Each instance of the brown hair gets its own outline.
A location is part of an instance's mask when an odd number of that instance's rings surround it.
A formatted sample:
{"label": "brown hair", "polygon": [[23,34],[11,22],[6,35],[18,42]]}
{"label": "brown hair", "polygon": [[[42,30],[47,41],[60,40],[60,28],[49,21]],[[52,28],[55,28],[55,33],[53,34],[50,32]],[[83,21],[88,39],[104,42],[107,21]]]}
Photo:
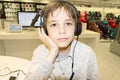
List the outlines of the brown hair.
{"label": "brown hair", "polygon": [[44,9],[44,16],[43,14],[44,24],[45,28],[46,28],[45,24],[46,24],[48,16],[53,13],[56,9],[61,8],[63,7],[71,18],[74,18],[72,19],[76,22],[74,23],[77,24],[77,20],[78,14],[77,10],[74,6],[74,5],[68,2],[64,1],[57,1],[50,3],[47,5],[46,6]]}

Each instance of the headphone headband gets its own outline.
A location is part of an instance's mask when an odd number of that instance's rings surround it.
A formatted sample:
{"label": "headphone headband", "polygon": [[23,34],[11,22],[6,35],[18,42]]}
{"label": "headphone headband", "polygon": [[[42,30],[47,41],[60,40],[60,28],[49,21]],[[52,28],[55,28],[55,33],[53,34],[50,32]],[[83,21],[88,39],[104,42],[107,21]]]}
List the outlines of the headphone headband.
{"label": "headphone headband", "polygon": [[[80,21],[80,14],[76,7],[71,3],[70,3],[66,1],[57,1],[54,3],[61,3],[63,5],[66,3],[71,6],[75,9],[75,12],[77,16],[77,19],[76,26],[74,34],[75,36],[79,36],[81,33],[82,29]],[[40,25],[42,25],[44,28],[47,35],[48,35],[48,33],[45,25],[44,20],[41,20],[44,18],[41,18],[40,21],[41,22]],[[43,11],[42,13],[44,13],[44,11],[45,10],[40,10]],[[49,4],[52,5],[52,3]],[[41,15],[43,16],[45,14]],[[40,17],[41,17],[41,16],[40,15]]]}

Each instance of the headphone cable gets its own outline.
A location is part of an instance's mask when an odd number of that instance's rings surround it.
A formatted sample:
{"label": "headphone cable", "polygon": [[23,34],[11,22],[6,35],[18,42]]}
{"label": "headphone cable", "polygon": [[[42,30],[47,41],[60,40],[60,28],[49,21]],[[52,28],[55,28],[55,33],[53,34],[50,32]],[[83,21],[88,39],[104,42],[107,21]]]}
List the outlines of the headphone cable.
{"label": "headphone cable", "polygon": [[78,40],[79,36],[77,36],[77,39],[73,50],[72,61],[72,74],[70,78],[70,80],[72,80],[74,76],[74,70],[73,72],[74,64],[74,56],[75,50]]}

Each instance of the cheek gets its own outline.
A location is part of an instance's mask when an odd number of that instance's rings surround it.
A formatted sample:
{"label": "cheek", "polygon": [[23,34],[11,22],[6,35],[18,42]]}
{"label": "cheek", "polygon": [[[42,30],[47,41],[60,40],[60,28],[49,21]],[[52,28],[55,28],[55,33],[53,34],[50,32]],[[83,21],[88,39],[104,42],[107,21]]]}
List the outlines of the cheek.
{"label": "cheek", "polygon": [[70,36],[74,36],[74,30],[75,32],[74,28],[70,29],[67,29],[66,34]]}
{"label": "cheek", "polygon": [[57,31],[51,30],[48,31],[48,36],[52,39],[56,38],[58,35]]}
{"label": "cheek", "polygon": [[55,32],[54,29],[53,29],[48,26],[47,29],[48,35],[51,35]]}
{"label": "cheek", "polygon": [[74,35],[74,31],[76,30],[73,29],[69,31],[69,34]]}

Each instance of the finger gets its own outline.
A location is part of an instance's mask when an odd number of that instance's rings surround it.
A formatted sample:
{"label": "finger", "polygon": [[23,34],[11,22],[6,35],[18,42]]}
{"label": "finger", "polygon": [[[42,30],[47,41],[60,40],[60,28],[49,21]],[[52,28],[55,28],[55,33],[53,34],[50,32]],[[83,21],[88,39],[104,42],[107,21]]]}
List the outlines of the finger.
{"label": "finger", "polygon": [[41,31],[44,38],[44,40],[48,42],[49,40],[51,43],[51,40],[45,32],[43,27],[42,29],[41,27]]}
{"label": "finger", "polygon": [[44,36],[45,38],[47,36],[44,30],[44,28],[41,28],[41,32]]}
{"label": "finger", "polygon": [[41,33],[41,29],[39,27],[38,29],[38,33]]}
{"label": "finger", "polygon": [[41,30],[42,29],[38,28],[38,33],[40,37],[42,33],[41,34]]}
{"label": "finger", "polygon": [[42,29],[40,28],[38,28],[38,32],[39,38],[43,40],[44,38],[43,34],[42,33]]}

